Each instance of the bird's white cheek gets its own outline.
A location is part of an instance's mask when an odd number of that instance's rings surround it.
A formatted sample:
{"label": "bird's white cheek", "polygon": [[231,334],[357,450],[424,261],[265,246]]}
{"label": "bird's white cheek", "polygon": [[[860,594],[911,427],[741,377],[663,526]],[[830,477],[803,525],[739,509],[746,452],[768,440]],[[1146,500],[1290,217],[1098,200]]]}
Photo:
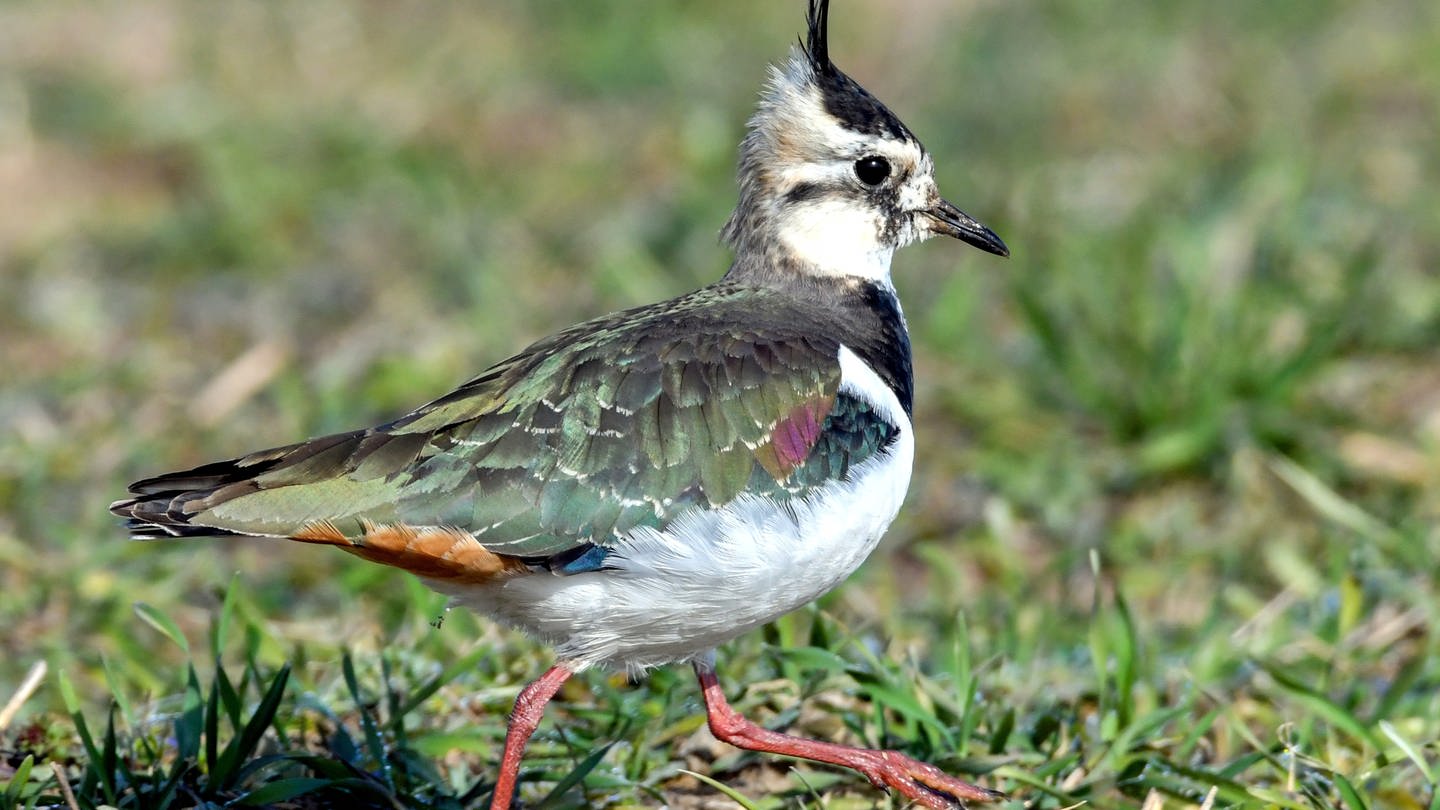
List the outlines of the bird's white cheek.
{"label": "bird's white cheek", "polygon": [[888,279],[894,247],[880,243],[879,234],[881,225],[877,212],[836,201],[810,203],[782,215],[779,231],[780,239],[791,253],[827,274],[857,276],[872,279]]}

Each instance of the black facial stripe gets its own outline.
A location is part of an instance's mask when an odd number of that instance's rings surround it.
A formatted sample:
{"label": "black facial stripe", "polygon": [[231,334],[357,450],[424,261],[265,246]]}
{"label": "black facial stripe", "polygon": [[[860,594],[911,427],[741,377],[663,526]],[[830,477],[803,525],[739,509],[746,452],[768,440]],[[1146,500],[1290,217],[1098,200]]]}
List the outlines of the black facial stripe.
{"label": "black facial stripe", "polygon": [[826,190],[820,183],[802,182],[786,192],[784,199],[786,203],[798,203],[817,199],[824,195]]}

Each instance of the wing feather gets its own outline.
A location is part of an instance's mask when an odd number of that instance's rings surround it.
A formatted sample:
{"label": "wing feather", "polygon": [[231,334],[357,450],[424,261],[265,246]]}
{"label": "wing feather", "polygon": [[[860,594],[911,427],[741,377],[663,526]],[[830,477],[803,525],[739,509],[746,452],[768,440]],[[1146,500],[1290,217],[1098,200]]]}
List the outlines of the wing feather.
{"label": "wing feather", "polygon": [[857,418],[855,401],[840,396],[839,343],[820,338],[798,302],[716,286],[663,305],[624,313],[567,330],[503,362],[460,388],[394,422],[372,429],[322,438],[136,483],[132,498],[114,505],[137,535],[257,534],[299,537],[315,543],[378,537],[374,527],[440,527],[469,534],[488,551],[522,559],[591,560],[586,545],[605,546],[638,525],[662,527],[688,510],[719,507],[753,488],[777,498],[798,497],[882,446],[894,429]]}

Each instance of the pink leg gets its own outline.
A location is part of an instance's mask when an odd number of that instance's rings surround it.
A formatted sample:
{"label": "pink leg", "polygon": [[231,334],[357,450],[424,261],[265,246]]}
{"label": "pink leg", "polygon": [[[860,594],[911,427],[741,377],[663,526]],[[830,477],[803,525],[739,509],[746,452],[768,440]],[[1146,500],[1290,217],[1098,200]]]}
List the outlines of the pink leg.
{"label": "pink leg", "polygon": [[509,721],[500,768],[490,806],[490,810],[509,810],[518,779],[518,771],[526,745],[539,723],[547,703],[574,672],[563,662],[555,665],[535,681],[526,686],[519,694]]}
{"label": "pink leg", "polygon": [[738,714],[728,703],[713,671],[697,663],[695,669],[701,685],[711,731],[717,739],[740,748],[783,755],[851,768],[865,775],[876,787],[887,791],[892,789],[919,805],[934,810],[951,810],[965,807],[965,801],[989,802],[1004,799],[1004,794],[955,779],[936,768],[893,751],[865,749],[795,737],[767,730],[750,722]]}

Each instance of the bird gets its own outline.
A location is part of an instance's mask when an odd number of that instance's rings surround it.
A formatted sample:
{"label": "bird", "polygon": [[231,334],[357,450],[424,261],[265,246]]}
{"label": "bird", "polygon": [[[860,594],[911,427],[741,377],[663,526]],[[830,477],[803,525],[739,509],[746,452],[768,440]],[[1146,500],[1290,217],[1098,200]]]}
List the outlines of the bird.
{"label": "bird", "polygon": [[999,236],[938,194],[932,156],[894,113],[832,62],[828,48],[829,0],[807,0],[805,35],[770,73],[739,149],[737,206],[720,233],[734,256],[723,278],[686,295],[589,320],[546,337],[416,410],[376,427],[330,435],[138,481],[111,508],[135,539],[244,536],[332,546],[364,559],[409,571],[454,601],[552,646],[555,664],[517,694],[489,806],[504,810],[514,801],[523,752],[549,701],[573,674],[592,667],[624,668],[637,675],[665,665],[690,665],[697,676],[710,730],[717,739],[738,747],[855,769],[878,787],[926,808],[954,808],[1004,797],[898,752],[860,748],[770,731],[743,718],[726,700],[716,672],[716,647],[812,601],[838,586],[870,555],[899,511],[909,485],[914,452],[912,349],[890,270],[895,251],[935,235],[949,236],[1002,258],[1010,252]]}

